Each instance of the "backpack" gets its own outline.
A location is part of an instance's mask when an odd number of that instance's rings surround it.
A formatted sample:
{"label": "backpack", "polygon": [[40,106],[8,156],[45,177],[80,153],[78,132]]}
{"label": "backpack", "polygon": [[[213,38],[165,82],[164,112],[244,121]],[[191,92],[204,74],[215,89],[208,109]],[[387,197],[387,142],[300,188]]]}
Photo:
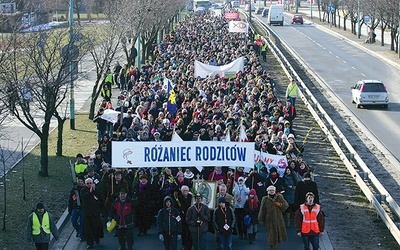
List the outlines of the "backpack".
{"label": "backpack", "polygon": [[244,225],[247,226],[251,225],[252,221],[252,219],[250,215],[246,215],[244,218]]}

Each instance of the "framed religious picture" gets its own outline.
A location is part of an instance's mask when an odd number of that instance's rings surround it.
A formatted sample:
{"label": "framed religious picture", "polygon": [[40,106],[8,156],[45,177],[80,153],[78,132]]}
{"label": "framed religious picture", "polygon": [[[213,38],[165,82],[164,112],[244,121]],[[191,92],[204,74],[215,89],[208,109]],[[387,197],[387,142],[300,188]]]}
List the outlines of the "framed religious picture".
{"label": "framed religious picture", "polygon": [[[209,209],[213,210],[216,206],[217,182],[213,181],[205,181],[201,179],[202,180],[194,180],[193,183],[193,196],[194,197],[196,193],[200,193],[202,196],[202,203],[208,206]],[[194,201],[194,198],[193,198],[192,203],[193,205]]]}

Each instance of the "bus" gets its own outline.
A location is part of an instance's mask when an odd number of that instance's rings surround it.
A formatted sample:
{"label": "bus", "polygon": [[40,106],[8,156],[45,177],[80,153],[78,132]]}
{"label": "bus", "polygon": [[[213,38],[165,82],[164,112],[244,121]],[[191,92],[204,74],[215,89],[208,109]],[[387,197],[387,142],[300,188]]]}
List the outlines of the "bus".
{"label": "bus", "polygon": [[211,3],[210,0],[193,0],[193,9],[194,11],[198,11],[199,6],[201,8],[199,9],[207,10],[211,7]]}

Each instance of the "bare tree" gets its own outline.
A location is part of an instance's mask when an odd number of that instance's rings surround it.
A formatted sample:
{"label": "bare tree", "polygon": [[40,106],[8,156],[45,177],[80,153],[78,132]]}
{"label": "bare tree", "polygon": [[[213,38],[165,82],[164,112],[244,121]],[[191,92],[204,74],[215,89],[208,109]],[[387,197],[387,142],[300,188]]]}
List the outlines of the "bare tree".
{"label": "bare tree", "polygon": [[48,142],[51,118],[58,112],[67,96],[69,83],[67,84],[70,77],[70,72],[66,70],[69,66],[70,60],[69,56],[62,55],[62,49],[66,46],[68,51],[70,47],[64,43],[69,40],[69,34],[67,30],[51,30],[53,31],[40,32],[33,34],[20,34],[14,33],[9,36],[10,49],[5,54],[5,59],[0,66],[0,80],[5,86],[5,97],[0,100],[2,103],[17,120],[27,128],[35,133],[40,139],[40,146],[41,154],[39,175],[44,176],[48,176]]}
{"label": "bare tree", "polygon": [[149,58],[152,47],[157,37],[158,32],[163,29],[169,27],[167,26],[174,22],[175,17],[175,24],[179,14],[179,10],[183,8],[185,1],[179,1],[169,0],[165,1],[162,5],[156,4],[159,2],[155,0],[151,0],[146,3],[150,5],[147,10],[150,14],[145,16],[145,26],[143,26],[142,36],[143,42],[142,59],[142,63]]}
{"label": "bare tree", "polygon": [[88,31],[86,35],[88,39],[90,50],[89,52],[92,58],[96,68],[96,80],[92,90],[90,110],[89,115],[89,119],[93,119],[97,100],[100,94],[105,74],[110,67],[112,62],[116,59],[116,55],[119,51],[120,45],[126,34],[128,25],[126,23],[124,8],[130,4],[128,0],[118,0],[116,1],[110,1],[105,4],[104,12],[108,18],[108,23],[104,24],[94,24],[90,30]]}
{"label": "bare tree", "polygon": [[176,1],[172,0],[168,0],[161,2],[153,0],[146,1],[140,0],[136,0],[130,3],[124,11],[124,16],[128,25],[125,36],[128,39],[123,39],[121,45],[128,62],[130,61],[130,51],[135,45],[136,39],[140,36],[142,45],[141,58],[142,64],[149,57],[152,45],[157,38],[158,32],[168,27],[169,24],[173,16],[178,14],[179,9],[183,9],[186,2],[183,0]]}

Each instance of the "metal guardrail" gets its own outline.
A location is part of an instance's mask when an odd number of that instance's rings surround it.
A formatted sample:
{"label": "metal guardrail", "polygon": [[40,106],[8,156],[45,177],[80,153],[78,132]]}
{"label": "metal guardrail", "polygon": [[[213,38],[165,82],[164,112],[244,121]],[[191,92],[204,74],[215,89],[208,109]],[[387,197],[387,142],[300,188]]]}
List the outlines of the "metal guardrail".
{"label": "metal guardrail", "polygon": [[[382,205],[382,202],[385,202],[392,212],[400,219],[400,208],[398,204],[390,194],[379,181],[367,166],[337,126],[304,83],[286,58],[271,40],[268,35],[269,39],[265,39],[269,46],[270,50],[275,56],[282,66],[287,76],[292,78],[294,75],[301,85],[301,98],[308,109],[322,130],[328,138],[331,144],[362,191],[400,246],[400,231],[397,225],[391,218]],[[282,43],[297,61],[302,61],[297,55],[285,42],[281,41]],[[267,26],[256,17],[251,19],[266,29],[269,36],[273,31],[266,28]],[[324,85],[318,76],[309,69],[307,65],[303,65],[312,76],[322,85]],[[357,172],[349,158],[356,162],[363,172]],[[374,194],[366,183],[367,179],[370,182],[376,191]],[[344,145],[350,154],[346,154],[342,149]],[[339,140],[342,145],[339,145]],[[242,14],[246,15],[243,11]]]}

